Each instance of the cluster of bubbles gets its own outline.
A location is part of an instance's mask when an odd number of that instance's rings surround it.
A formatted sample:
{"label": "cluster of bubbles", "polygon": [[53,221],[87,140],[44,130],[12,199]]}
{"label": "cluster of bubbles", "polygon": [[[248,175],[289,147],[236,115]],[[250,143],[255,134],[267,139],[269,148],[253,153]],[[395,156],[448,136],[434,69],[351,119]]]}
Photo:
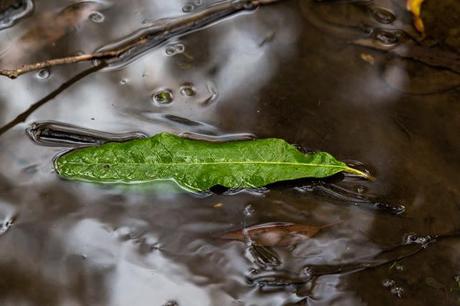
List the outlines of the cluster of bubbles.
{"label": "cluster of bubbles", "polygon": [[408,244],[418,244],[423,246],[428,244],[428,243],[432,241],[432,237],[428,235],[429,236],[420,236],[414,233],[410,233],[410,234],[405,235],[403,239],[403,243]]}
{"label": "cluster of bubbles", "polygon": [[183,53],[185,51],[185,47],[184,45],[180,43],[175,43],[177,44],[171,44],[165,47],[165,54],[168,56],[172,56]]}
{"label": "cluster of bubbles", "polygon": [[[152,99],[154,103],[161,106],[168,105],[172,103],[174,99],[174,92],[172,89],[166,88],[164,89],[160,89],[154,92],[152,96]],[[181,95],[185,97],[191,97],[196,95],[196,91],[192,83],[184,83],[179,89],[180,96]]]}
{"label": "cluster of bubbles", "polygon": [[399,298],[402,298],[404,295],[405,291],[402,287],[397,285],[396,281],[389,279],[387,279],[382,282],[383,287],[384,287],[390,290],[390,293],[394,295]]}

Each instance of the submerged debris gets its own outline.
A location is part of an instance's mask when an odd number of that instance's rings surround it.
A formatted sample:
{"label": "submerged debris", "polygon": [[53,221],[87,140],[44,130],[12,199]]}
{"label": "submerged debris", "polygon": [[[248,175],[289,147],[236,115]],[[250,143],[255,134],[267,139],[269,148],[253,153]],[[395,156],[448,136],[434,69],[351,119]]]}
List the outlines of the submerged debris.
{"label": "submerged debris", "polygon": [[122,142],[135,139],[148,137],[146,134],[139,132],[117,133],[110,133],[84,128],[69,124],[53,121],[34,122],[26,131],[27,135],[37,144],[51,146],[65,146],[76,147],[103,144],[109,142]]}
{"label": "submerged debris", "polygon": [[283,222],[274,222],[272,223],[267,223],[255,225],[247,228],[226,233],[220,237],[221,239],[230,240],[246,241],[246,236],[253,244],[261,246],[275,246],[286,247],[297,243],[303,240],[316,236],[322,229],[333,226],[331,225],[319,226],[298,224]]}

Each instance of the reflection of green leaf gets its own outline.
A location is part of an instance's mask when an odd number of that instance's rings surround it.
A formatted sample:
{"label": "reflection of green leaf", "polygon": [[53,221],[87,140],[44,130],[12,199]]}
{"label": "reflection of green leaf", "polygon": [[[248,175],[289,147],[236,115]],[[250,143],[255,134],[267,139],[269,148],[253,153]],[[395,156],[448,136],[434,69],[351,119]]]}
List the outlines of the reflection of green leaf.
{"label": "reflection of green leaf", "polygon": [[150,138],[138,139],[123,143],[111,143],[96,147],[90,147],[76,150],[65,154],[56,159],[55,164],[56,171],[62,176],[72,179],[95,182],[110,183],[136,183],[149,182],[157,180],[174,180],[181,186],[187,189],[195,191],[204,191],[216,185],[220,185],[230,188],[252,188],[261,187],[275,182],[309,177],[314,178],[321,178],[333,175],[342,171],[366,177],[365,173],[349,167],[344,163],[337,160],[328,153],[322,152],[304,154],[283,140],[279,139],[266,139],[220,143],[213,143],[182,138],[171,134],[161,133]]}

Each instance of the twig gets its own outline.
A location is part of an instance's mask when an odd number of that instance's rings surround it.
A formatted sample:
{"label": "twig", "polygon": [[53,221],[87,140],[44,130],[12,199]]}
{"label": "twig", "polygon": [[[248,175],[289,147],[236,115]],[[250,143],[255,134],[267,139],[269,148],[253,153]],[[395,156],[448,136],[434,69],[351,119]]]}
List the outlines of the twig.
{"label": "twig", "polygon": [[0,70],[0,75],[6,76],[12,79],[14,79],[21,75],[29,72],[60,65],[70,64],[87,61],[107,59],[114,58],[119,56],[138,45],[145,43],[146,41],[145,39],[137,41],[134,43],[119,49],[93,53],[94,54],[87,54],[79,55],[47,60],[31,64],[27,64],[15,69],[9,70]]}
{"label": "twig", "polygon": [[23,74],[34,71],[60,65],[65,65],[96,60],[107,60],[119,58],[137,48],[142,47],[147,47],[139,51],[144,51],[153,47],[177,35],[182,35],[210,24],[222,18],[244,10],[254,9],[260,6],[282,1],[285,0],[240,0],[239,2],[231,1],[224,2],[213,5],[202,11],[166,21],[159,20],[159,23],[137,31],[127,37],[132,37],[119,47],[114,47],[97,51],[93,53],[52,59],[30,64],[26,64],[14,69],[0,69],[0,75],[13,79],[18,77]]}

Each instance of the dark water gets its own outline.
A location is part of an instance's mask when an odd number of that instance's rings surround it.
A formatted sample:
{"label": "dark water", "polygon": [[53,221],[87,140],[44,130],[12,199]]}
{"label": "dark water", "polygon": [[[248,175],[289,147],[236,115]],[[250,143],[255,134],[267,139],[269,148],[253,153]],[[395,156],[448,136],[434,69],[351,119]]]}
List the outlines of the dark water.
{"label": "dark water", "polygon": [[[460,239],[454,237],[427,244],[428,238],[455,232],[460,226],[459,182],[460,80],[453,61],[436,68],[426,64],[427,58],[440,52],[457,53],[458,24],[453,16],[438,14],[458,10],[456,1],[427,5],[427,40],[413,46],[418,37],[400,1],[376,1],[368,7],[361,4],[287,0],[274,5],[235,15],[194,33],[170,40],[123,67],[88,73],[49,101],[42,101],[23,122],[7,123],[75,75],[91,67],[91,63],[83,63],[27,74],[15,80],[0,79],[0,122],[3,126],[0,141],[0,305],[132,305],[354,305],[459,305]],[[328,193],[280,184],[264,192],[238,192],[200,196],[174,190],[166,192],[149,187],[110,187],[64,181],[53,172],[52,158],[66,148],[37,145],[24,132],[33,122],[50,120],[111,133],[141,132],[149,134],[165,131],[215,136],[234,135],[283,138],[303,147],[331,152],[342,160],[360,160],[378,178],[374,183],[346,179],[336,184],[407,208],[403,215],[393,215],[355,205],[355,200],[338,201]],[[93,51],[157,19],[182,15],[190,8],[188,1],[124,1],[80,3],[48,0],[36,1],[33,15],[0,32],[1,67],[11,67],[48,58]],[[221,234],[241,227],[266,222],[288,222],[317,225],[334,224],[314,237],[287,247],[248,247],[242,242],[217,239]],[[379,39],[386,46],[402,45],[408,58],[351,44],[358,39]],[[160,91],[169,90],[173,102],[153,101]],[[415,251],[419,253],[402,261],[391,260]],[[389,264],[362,270],[363,265],[373,266],[390,260]],[[404,40],[393,34],[397,30],[405,31]],[[415,243],[391,249],[407,241]],[[202,1],[201,9],[213,1]],[[409,57],[420,47],[418,56]]]}

